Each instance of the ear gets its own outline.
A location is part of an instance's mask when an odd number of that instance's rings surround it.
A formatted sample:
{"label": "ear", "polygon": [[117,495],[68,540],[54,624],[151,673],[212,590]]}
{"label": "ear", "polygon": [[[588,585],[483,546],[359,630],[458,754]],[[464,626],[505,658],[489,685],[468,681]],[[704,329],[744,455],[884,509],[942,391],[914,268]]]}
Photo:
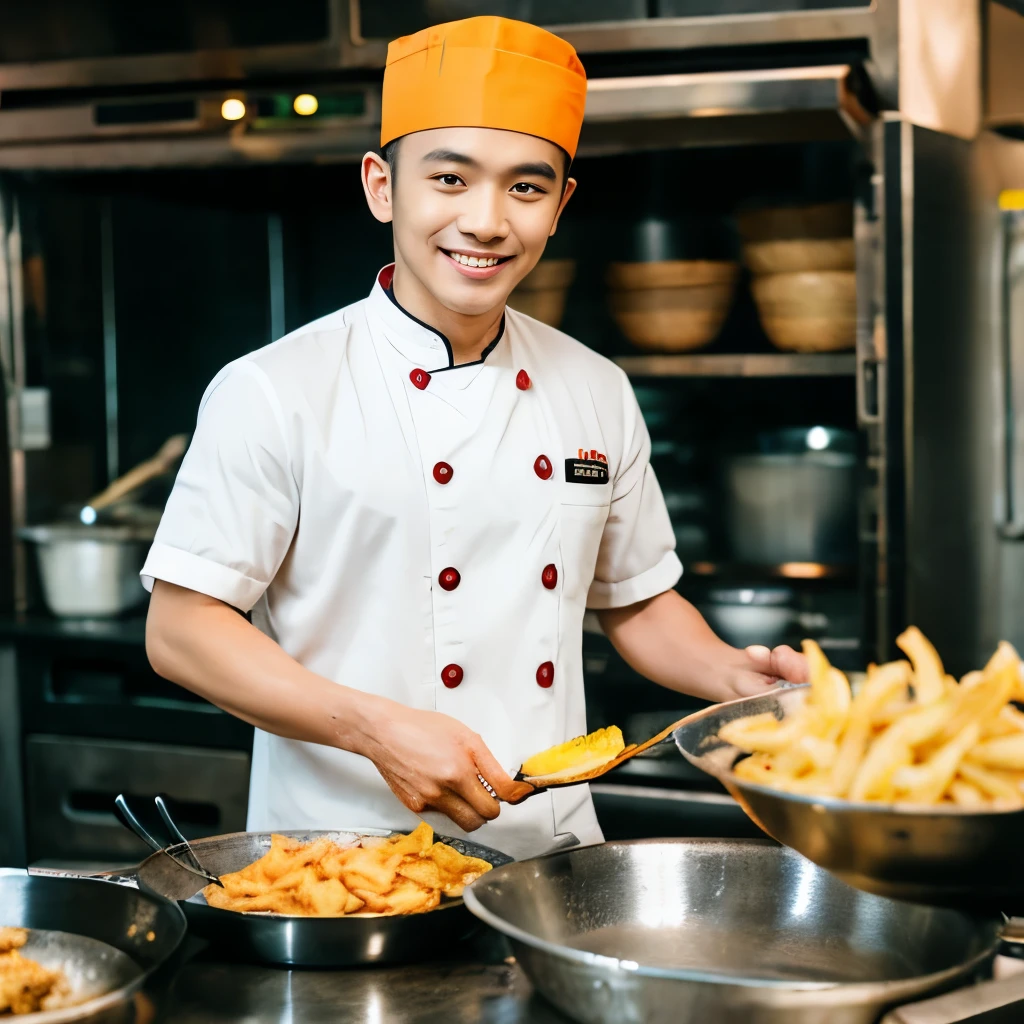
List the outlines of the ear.
{"label": "ear", "polygon": [[393,217],[391,170],[386,161],[378,154],[371,151],[364,155],[361,165],[361,181],[370,212],[380,223],[390,223]]}
{"label": "ear", "polygon": [[570,177],[567,180],[565,189],[562,196],[551,228],[549,232],[549,237],[554,236],[558,226],[560,218],[570,198],[574,192],[577,184],[576,179]]}

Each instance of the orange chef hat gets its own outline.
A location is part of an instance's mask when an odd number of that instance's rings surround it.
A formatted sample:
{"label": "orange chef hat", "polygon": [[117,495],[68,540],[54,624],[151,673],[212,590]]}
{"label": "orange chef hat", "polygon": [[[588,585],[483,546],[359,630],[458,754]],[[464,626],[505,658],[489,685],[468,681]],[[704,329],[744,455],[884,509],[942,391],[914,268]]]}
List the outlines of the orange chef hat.
{"label": "orange chef hat", "polygon": [[510,130],[547,139],[575,156],[586,98],[586,74],[572,45],[544,29],[527,23],[494,16],[481,16],[435,26],[396,40],[389,45],[383,85],[381,147],[408,133],[443,127],[482,127]]}

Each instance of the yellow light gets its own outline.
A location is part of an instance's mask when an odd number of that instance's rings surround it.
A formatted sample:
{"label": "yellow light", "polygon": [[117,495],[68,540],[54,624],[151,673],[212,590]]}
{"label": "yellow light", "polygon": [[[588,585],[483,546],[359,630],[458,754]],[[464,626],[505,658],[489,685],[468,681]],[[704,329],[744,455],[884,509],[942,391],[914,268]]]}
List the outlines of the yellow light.
{"label": "yellow light", "polygon": [[226,120],[231,121],[236,121],[242,119],[246,113],[246,108],[244,102],[236,98],[230,98],[223,101],[221,108],[222,117]]}
{"label": "yellow light", "polygon": [[798,579],[814,579],[823,578],[828,575],[828,567],[822,564],[814,563],[791,562],[782,564],[778,571],[779,575],[785,578]]}
{"label": "yellow light", "polygon": [[293,104],[293,108],[298,115],[305,116],[309,116],[315,114],[319,106],[317,98],[313,95],[309,94],[301,94],[295,97]]}

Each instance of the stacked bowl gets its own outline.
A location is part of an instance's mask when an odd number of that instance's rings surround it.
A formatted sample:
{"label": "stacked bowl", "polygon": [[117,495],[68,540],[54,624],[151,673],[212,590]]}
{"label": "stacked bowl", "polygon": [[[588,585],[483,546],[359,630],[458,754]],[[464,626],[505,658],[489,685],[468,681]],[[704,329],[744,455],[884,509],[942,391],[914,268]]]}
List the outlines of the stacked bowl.
{"label": "stacked bowl", "polygon": [[617,323],[630,342],[638,348],[662,352],[681,352],[701,348],[716,338],[731,306],[740,267],[732,257],[731,235],[722,217],[690,215],[668,219],[650,216],[631,225],[624,253],[629,261],[611,263],[608,272],[611,311]]}
{"label": "stacked bowl", "polygon": [[853,348],[856,338],[856,282],[852,203],[841,202],[806,206],[777,207],[747,211],[736,218],[743,243],[743,258],[752,275],[752,290],[764,331],[778,349],[799,352],[832,352]]}

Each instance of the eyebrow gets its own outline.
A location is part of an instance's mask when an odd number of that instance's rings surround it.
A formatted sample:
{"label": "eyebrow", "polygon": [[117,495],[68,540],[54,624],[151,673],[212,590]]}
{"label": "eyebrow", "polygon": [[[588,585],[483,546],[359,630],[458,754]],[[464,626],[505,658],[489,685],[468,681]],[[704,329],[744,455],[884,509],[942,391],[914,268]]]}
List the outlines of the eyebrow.
{"label": "eyebrow", "polygon": [[515,166],[512,170],[514,175],[536,175],[553,181],[557,181],[557,175],[553,167],[545,161],[540,161],[533,163],[526,163]]}
{"label": "eyebrow", "polygon": [[[426,154],[422,159],[423,163],[436,162],[444,162],[453,163],[472,168],[479,168],[480,164],[470,156],[452,150],[436,149]],[[510,169],[513,175],[534,175],[545,178],[551,181],[557,181],[557,174],[554,168],[545,161],[540,161],[520,164]]]}
{"label": "eyebrow", "polygon": [[422,162],[447,162],[459,164],[472,167],[479,167],[478,162],[466,155],[453,150],[437,149],[428,153],[422,158]]}

